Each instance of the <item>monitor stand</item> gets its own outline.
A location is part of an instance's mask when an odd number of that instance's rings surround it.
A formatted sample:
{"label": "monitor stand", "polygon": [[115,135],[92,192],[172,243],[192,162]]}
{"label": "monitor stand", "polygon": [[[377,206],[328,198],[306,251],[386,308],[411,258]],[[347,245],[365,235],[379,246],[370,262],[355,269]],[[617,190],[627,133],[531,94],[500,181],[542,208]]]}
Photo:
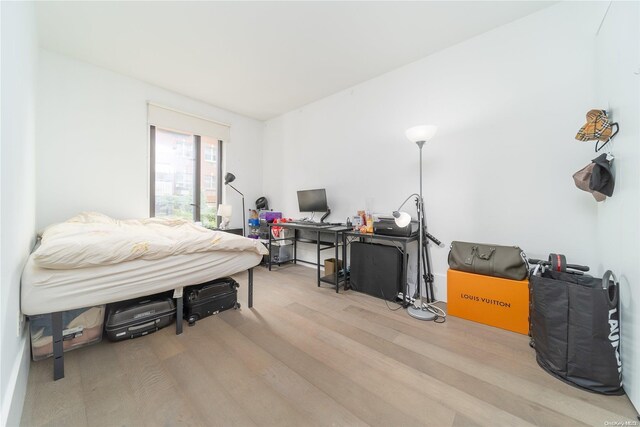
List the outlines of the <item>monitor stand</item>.
{"label": "monitor stand", "polygon": [[326,213],[321,217],[320,222],[321,223],[323,223],[325,219],[326,218],[331,214],[331,210],[328,208]]}

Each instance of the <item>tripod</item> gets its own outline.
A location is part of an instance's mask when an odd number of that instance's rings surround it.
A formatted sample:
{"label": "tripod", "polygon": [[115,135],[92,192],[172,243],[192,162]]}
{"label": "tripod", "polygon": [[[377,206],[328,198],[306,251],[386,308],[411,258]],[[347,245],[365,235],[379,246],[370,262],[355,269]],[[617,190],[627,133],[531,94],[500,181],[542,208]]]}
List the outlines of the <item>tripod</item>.
{"label": "tripod", "polygon": [[[422,196],[416,196],[416,205],[418,213],[419,229],[419,242],[417,266],[417,272],[416,289],[412,298],[418,303],[408,307],[407,311],[409,315],[420,320],[435,320],[437,315],[431,311],[425,308],[425,302],[430,303],[435,302],[433,286],[434,278],[431,268],[431,259],[428,247],[429,240],[439,246],[441,242],[427,231],[424,210],[424,202]],[[421,291],[422,283],[423,279],[425,284],[426,301]]]}

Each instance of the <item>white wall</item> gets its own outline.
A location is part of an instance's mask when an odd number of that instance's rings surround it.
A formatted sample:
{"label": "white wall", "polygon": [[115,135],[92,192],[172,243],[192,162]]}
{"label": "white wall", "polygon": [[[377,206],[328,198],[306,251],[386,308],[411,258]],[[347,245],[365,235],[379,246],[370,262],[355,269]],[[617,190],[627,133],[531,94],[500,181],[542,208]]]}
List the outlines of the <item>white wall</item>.
{"label": "white wall", "polygon": [[597,38],[595,59],[597,99],[596,107],[606,109],[613,120],[620,123],[620,132],[609,145],[615,158],[613,163],[616,183],[613,197],[598,205],[598,241],[599,257],[598,274],[609,268],[617,274],[621,284],[622,346],[623,373],[625,390],[635,405],[640,410],[640,338],[640,318],[638,306],[640,302],[640,109],[640,4],[636,2],[613,2],[607,14]]}
{"label": "white wall", "polygon": [[[424,191],[429,230],[448,246],[452,240],[474,241],[521,246],[529,255],[546,257],[549,252],[566,253],[571,261],[593,265],[597,261],[594,239],[597,208],[591,196],[575,188],[571,176],[592,158],[592,146],[573,140],[584,119],[585,112],[593,106],[593,42],[606,3],[562,3],[474,38],[409,65],[266,122],[264,166],[264,192],[272,201],[272,206],[297,217],[296,189],[326,187],[333,220],[343,220],[365,206],[366,198],[373,198],[373,211],[390,213],[411,193],[418,190],[418,148],[404,138],[404,129],[417,124],[439,124],[438,135],[424,147]],[[432,248],[436,277],[436,297],[446,299],[445,275],[448,249]]]}
{"label": "white wall", "polygon": [[[261,195],[262,155],[262,123],[113,72],[48,51],[41,51],[38,78],[39,90],[38,103],[37,156],[37,225],[39,229],[53,223],[62,221],[83,210],[94,210],[119,218],[147,217],[149,213],[149,149],[147,119],[147,100],[231,125],[231,141],[225,145],[225,168],[236,175],[236,187],[245,193],[248,207]],[[241,227],[241,198],[230,189],[226,198],[234,207],[232,225]]]}
{"label": "white wall", "polygon": [[2,404],[2,416],[0,425],[18,425],[25,396],[29,364],[29,352],[24,328],[19,333],[20,279],[23,267],[35,241],[35,198],[34,155],[37,43],[34,8],[32,3],[2,2],[0,7],[1,19],[1,114],[0,233],[1,237],[0,256],[0,335],[1,356],[0,393]]}

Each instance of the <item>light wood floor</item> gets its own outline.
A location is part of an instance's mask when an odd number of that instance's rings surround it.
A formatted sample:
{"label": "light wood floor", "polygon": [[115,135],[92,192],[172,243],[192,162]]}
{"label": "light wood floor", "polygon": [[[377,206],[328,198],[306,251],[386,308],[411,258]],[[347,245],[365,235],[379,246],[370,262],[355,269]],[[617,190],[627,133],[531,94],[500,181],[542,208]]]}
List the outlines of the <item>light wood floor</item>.
{"label": "light wood floor", "polygon": [[607,397],[580,391],[551,377],[537,366],[527,337],[452,317],[444,324],[425,323],[409,318],[404,311],[390,312],[383,301],[350,291],[336,295],[332,289],[316,287],[314,269],[290,265],[268,272],[263,268],[256,268],[254,309],[246,309],[246,275],[239,275],[242,309],[205,319],[179,337],[172,326],[143,338],[117,343],[108,342],[66,353],[66,378],[53,383],[51,359],[32,364],[22,422],[26,426],[60,425],[67,426],[178,426],[325,425],[432,426],[521,425],[561,426],[587,424],[601,427],[608,421],[635,421],[637,416],[626,396]]}

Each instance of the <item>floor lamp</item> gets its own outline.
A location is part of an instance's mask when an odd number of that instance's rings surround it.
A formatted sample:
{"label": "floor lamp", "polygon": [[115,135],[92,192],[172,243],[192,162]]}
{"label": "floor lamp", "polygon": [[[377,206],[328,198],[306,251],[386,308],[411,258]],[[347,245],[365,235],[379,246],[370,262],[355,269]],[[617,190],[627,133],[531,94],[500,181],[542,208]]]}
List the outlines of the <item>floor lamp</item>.
{"label": "floor lamp", "polygon": [[[405,227],[409,225],[411,221],[411,217],[408,213],[400,211],[403,205],[411,198],[415,196],[418,215],[419,237],[417,264],[417,274],[416,291],[414,295],[415,303],[407,308],[407,311],[410,316],[420,320],[435,320],[437,315],[425,307],[427,303],[432,302],[433,292],[433,275],[431,271],[431,265],[428,247],[428,240],[433,241],[437,245],[441,245],[440,241],[427,232],[424,211],[422,168],[422,150],[425,142],[430,140],[435,134],[437,130],[437,126],[431,125],[424,125],[410,128],[406,131],[406,135],[409,140],[416,143],[419,148],[420,164],[420,177],[419,194],[414,194],[408,197],[393,214],[396,224],[401,227]],[[425,282],[425,293],[427,293],[427,301],[425,301],[421,291],[421,286],[423,277]],[[421,275],[421,263],[425,273]]]}
{"label": "floor lamp", "polygon": [[246,237],[245,228],[246,221],[245,214],[246,216],[245,207],[245,203],[244,194],[242,193],[236,188],[229,183],[233,182],[236,178],[235,175],[231,173],[226,173],[225,178],[225,185],[227,185],[233,189],[239,194],[242,196],[242,208],[243,216],[242,235]]}

